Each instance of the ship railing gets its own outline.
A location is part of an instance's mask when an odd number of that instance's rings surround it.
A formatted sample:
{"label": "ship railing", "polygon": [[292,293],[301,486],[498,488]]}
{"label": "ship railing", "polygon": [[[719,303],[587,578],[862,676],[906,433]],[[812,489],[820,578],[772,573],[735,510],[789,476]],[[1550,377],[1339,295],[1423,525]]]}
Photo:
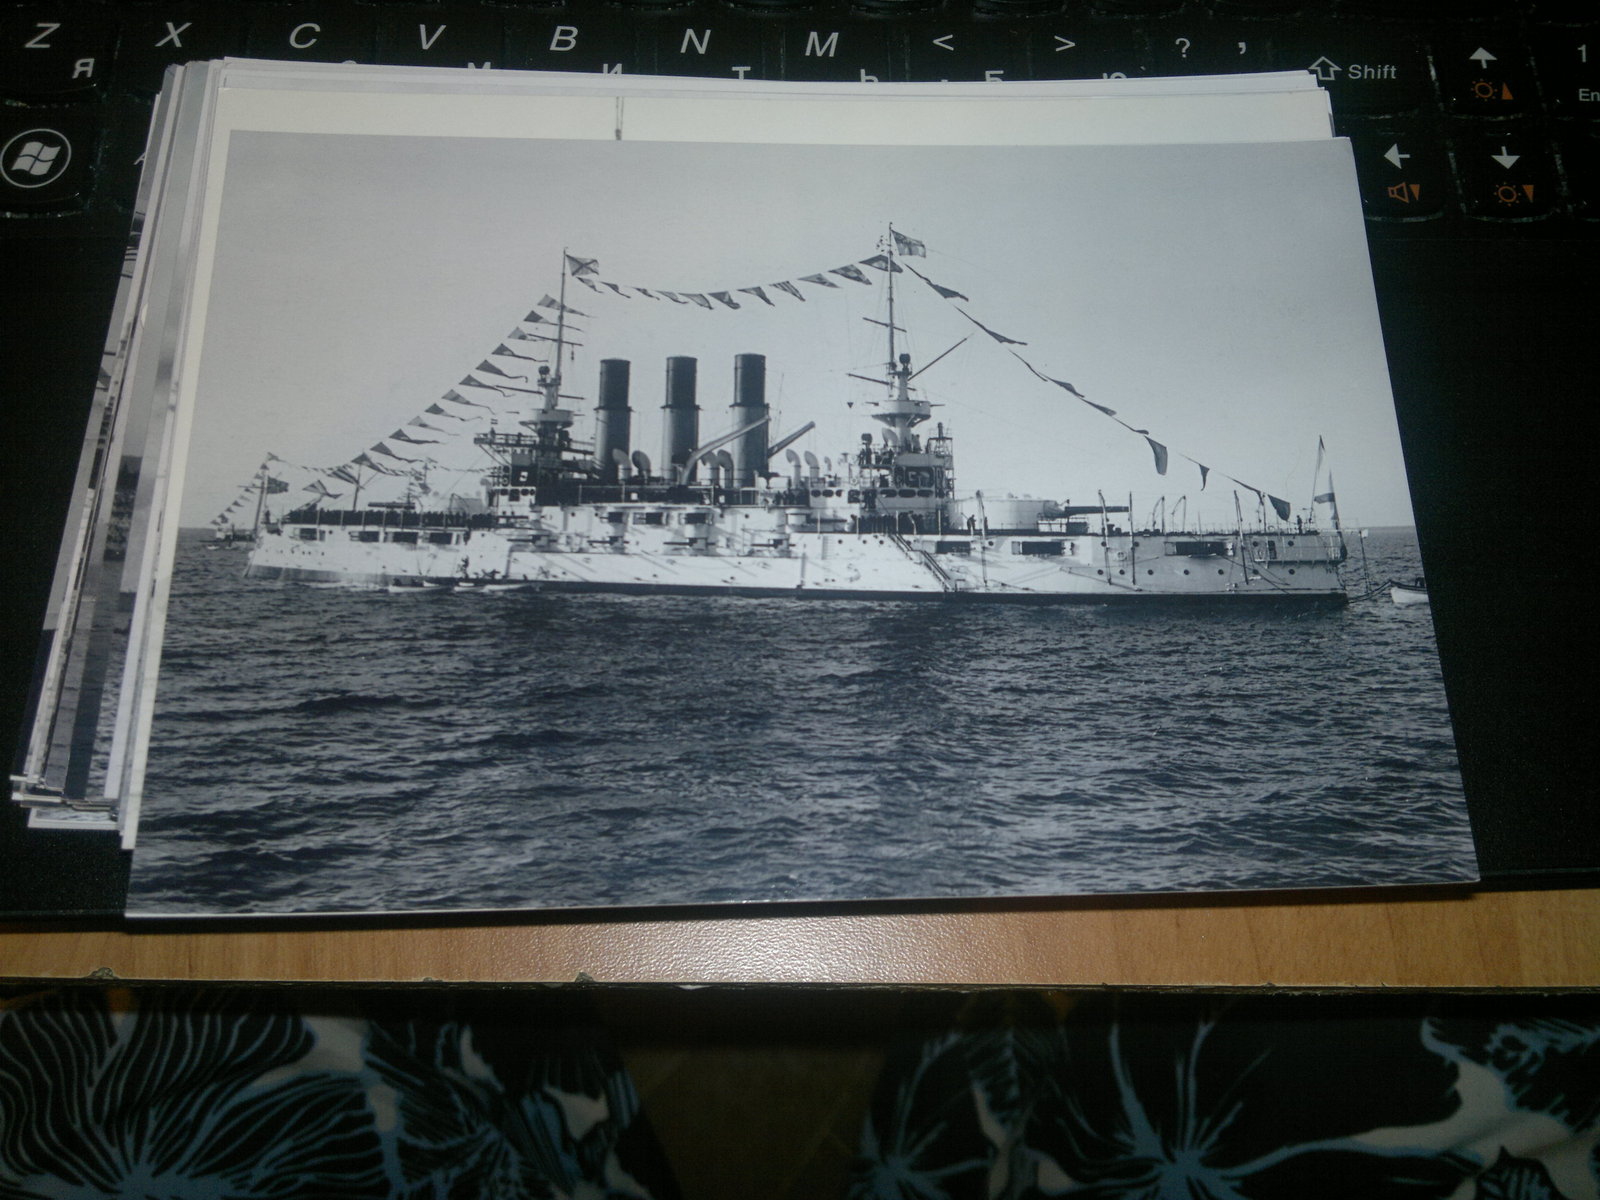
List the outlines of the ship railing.
{"label": "ship railing", "polygon": [[397,529],[474,529],[491,528],[497,523],[494,513],[467,513],[445,510],[367,510],[347,511],[311,508],[304,508],[290,513],[282,519],[281,524],[338,527],[371,527]]}

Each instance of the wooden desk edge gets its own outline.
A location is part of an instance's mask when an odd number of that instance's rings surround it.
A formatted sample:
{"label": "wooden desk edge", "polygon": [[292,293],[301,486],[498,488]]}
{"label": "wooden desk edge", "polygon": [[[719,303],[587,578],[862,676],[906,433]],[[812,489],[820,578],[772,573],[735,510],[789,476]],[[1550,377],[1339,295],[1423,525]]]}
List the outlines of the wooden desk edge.
{"label": "wooden desk edge", "polygon": [[319,927],[265,930],[242,926],[174,932],[142,927],[97,931],[0,926],[0,977],[73,980],[98,974],[125,980],[515,983],[564,982],[585,978],[605,983],[1338,988],[1600,988],[1600,890],[1561,890],[1285,903],[1248,900],[1060,901],[1024,907],[816,915],[806,912],[633,920],[549,920],[375,928]]}

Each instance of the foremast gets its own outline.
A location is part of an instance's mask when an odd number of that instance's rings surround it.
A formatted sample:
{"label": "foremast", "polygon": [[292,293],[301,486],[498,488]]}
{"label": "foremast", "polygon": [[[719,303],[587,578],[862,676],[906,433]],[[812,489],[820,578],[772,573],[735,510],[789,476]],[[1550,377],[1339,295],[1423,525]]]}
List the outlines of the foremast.
{"label": "foremast", "polygon": [[932,418],[933,404],[910,386],[915,378],[962,343],[958,342],[921,368],[914,368],[910,353],[900,350],[897,335],[906,331],[896,324],[896,277],[902,270],[897,261],[897,238],[892,228],[882,247],[887,267],[887,321],[866,320],[885,329],[888,352],[883,381],[854,376],[884,386],[885,393],[870,416],[882,425],[881,444],[874,446],[872,434],[863,434],[855,474],[862,487],[863,502],[869,510],[922,515],[915,523],[917,529],[943,527],[943,510],[954,497],[954,468],[952,442],[942,423],[936,424],[934,434],[924,439],[915,429]]}
{"label": "foremast", "polygon": [[531,417],[518,423],[530,433],[506,431],[496,428],[477,436],[473,441],[498,462],[500,468],[491,474],[488,490],[490,506],[502,509],[562,502],[563,492],[578,482],[591,480],[597,475],[590,448],[574,441],[571,431],[576,421],[575,409],[564,407],[562,401],[581,398],[562,393],[562,364],[571,343],[568,334],[567,278],[593,267],[573,258],[564,247],[556,305],[556,333],[547,339],[553,346],[552,363],[539,365],[533,390],[494,384],[497,390],[538,396],[538,406]]}

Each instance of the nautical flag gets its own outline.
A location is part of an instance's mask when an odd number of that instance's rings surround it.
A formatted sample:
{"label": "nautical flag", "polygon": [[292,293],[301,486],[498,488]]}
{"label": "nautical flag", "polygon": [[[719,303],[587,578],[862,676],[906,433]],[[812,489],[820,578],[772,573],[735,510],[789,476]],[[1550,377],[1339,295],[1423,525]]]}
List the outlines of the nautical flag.
{"label": "nautical flag", "polygon": [[354,484],[359,482],[359,477],[346,466],[340,466],[323,471],[329,476],[340,479],[342,481]]}
{"label": "nautical flag", "polygon": [[[464,421],[470,419],[458,414],[451,413],[447,410],[442,409],[438,404],[433,404],[423,411],[432,415],[449,417],[456,420]],[[449,394],[457,400],[464,403],[469,403],[453,392]]]}
{"label": "nautical flag", "polygon": [[769,306],[773,306],[773,301],[767,297],[763,288],[758,286],[737,289],[741,292],[752,295]]}
{"label": "nautical flag", "polygon": [[587,316],[578,310],[565,305],[547,294],[538,303],[538,307],[553,309],[567,314],[579,316]]}
{"label": "nautical flag", "polygon": [[859,283],[870,286],[870,280],[860,268],[852,264],[848,264],[837,268],[831,269],[829,273],[838,275]]}
{"label": "nautical flag", "polygon": [[894,240],[897,253],[904,256],[917,256],[926,257],[926,248],[924,242],[907,236],[897,231],[891,229],[891,234]]}
{"label": "nautical flag", "polygon": [[1280,520],[1288,520],[1291,514],[1291,506],[1287,501],[1269,494],[1267,498]]}
{"label": "nautical flag", "polygon": [[[284,460],[270,452],[265,455],[265,462],[283,462]],[[1320,445],[1320,438],[1319,440],[1319,447]]]}
{"label": "nautical flag", "polygon": [[365,452],[353,458],[352,462],[360,464],[380,473],[390,475],[400,474],[399,473],[376,463]]}
{"label": "nautical flag", "polygon": [[738,309],[742,306],[733,299],[730,293],[726,291],[714,292],[709,294],[712,298],[732,309]]}
{"label": "nautical flag", "polygon": [[1026,345],[1027,343],[1019,340],[1010,338],[989,328],[962,310],[957,309],[963,316],[998,342],[1003,344],[1016,345]]}
{"label": "nautical flag", "polygon": [[1201,491],[1205,490],[1210,470],[1206,465],[1196,462],[1195,464],[1200,471],[1201,481]]}
{"label": "nautical flag", "polygon": [[597,273],[598,269],[597,259],[584,259],[569,253],[565,255],[568,272],[572,277],[578,278]]}
{"label": "nautical flag", "polygon": [[599,295],[600,291],[598,286],[587,278],[574,276],[576,282],[588,288]]}
{"label": "nautical flag", "polygon": [[601,281],[605,287],[609,288],[617,294],[625,298],[630,298],[628,293],[623,290],[621,286],[613,282]]}
{"label": "nautical flag", "polygon": [[265,494],[269,495],[285,493],[290,490],[289,485],[287,481],[275,478],[269,477],[265,480]]}
{"label": "nautical flag", "polygon": [[[509,340],[533,340],[547,342],[556,342],[556,338],[546,335],[527,332],[515,329],[506,335]],[[542,360],[534,359],[530,361],[544,361]]]}
{"label": "nautical flag", "polygon": [[380,441],[370,448],[373,452],[382,454],[402,462],[411,463],[416,463],[424,460],[403,457],[393,451]]}
{"label": "nautical flag", "polygon": [[441,444],[437,440],[427,439],[417,439],[405,433],[403,429],[397,429],[389,435],[389,440],[398,440],[410,444]]}
{"label": "nautical flag", "polygon": [[1168,451],[1166,446],[1147,436],[1146,440],[1152,450],[1156,470],[1159,475],[1166,475],[1168,467]]}
{"label": "nautical flag", "polygon": [[1136,428],[1123,421],[1119,418],[1114,418],[1118,423],[1130,431],[1143,436],[1147,436],[1150,432],[1146,429]]}
{"label": "nautical flag", "polygon": [[861,261],[862,265],[870,266],[885,272],[901,272],[902,268],[890,257],[885,254],[880,254]]}
{"label": "nautical flag", "polygon": [[655,294],[644,288],[635,286],[634,290],[639,294],[654,300],[659,299]]}
{"label": "nautical flag", "polygon": [[[489,406],[468,400],[453,389],[444,395],[442,399],[452,402],[482,408],[488,408]],[[475,379],[469,375],[458,382],[458,386],[471,386],[488,390],[500,390],[497,386]]]}
{"label": "nautical flag", "polygon": [[500,356],[506,356],[516,358],[523,361],[538,362],[545,361],[531,356],[519,354],[502,342],[495,349],[492,354]]}
{"label": "nautical flag", "polygon": [[439,428],[432,426],[419,417],[408,421],[406,425],[434,432],[447,432]]}
{"label": "nautical flag", "polygon": [[709,299],[703,294],[690,293],[680,293],[684,298],[693,303],[706,309],[711,309],[712,305]]}
{"label": "nautical flag", "polygon": [[817,274],[800,277],[803,282],[809,282],[831,288],[836,288],[839,286],[819,273]]}
{"label": "nautical flag", "polygon": [[[535,310],[530,312],[522,319],[523,323],[532,323],[536,324],[543,323],[549,323],[549,320]],[[549,300],[548,296],[545,300]]]}
{"label": "nautical flag", "polygon": [[948,299],[958,299],[963,301],[970,302],[968,297],[956,290],[944,287],[938,284],[908,265],[907,268],[943,298]]}
{"label": "nautical flag", "polygon": [[687,303],[673,292],[662,290],[660,294],[673,302],[679,304]]}
{"label": "nautical flag", "polygon": [[514,376],[503,370],[486,358],[478,364],[474,369],[481,372],[500,376],[506,378],[528,381],[528,377],[520,375]]}
{"label": "nautical flag", "polygon": [[324,485],[320,480],[315,480],[312,484],[306,486],[302,490],[312,493],[322,498],[326,498],[330,499],[339,498],[344,493],[339,493],[333,492]]}
{"label": "nautical flag", "polygon": [[804,302],[805,298],[796,285],[789,281],[780,281],[769,285],[792,296]]}

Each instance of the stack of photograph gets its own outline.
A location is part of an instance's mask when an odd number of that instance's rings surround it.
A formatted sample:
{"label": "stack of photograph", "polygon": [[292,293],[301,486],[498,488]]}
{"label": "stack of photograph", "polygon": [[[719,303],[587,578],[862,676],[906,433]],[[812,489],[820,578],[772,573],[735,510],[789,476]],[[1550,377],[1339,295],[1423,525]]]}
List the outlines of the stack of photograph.
{"label": "stack of photograph", "polygon": [[1462,884],[1477,872],[1380,334],[1351,152],[1311,74],[1013,84],[813,85],[222,60],[172,70],[155,109],[135,222],[45,629],[32,724],[12,788],[35,832],[117,838],[131,854],[130,917],[248,917]]}

